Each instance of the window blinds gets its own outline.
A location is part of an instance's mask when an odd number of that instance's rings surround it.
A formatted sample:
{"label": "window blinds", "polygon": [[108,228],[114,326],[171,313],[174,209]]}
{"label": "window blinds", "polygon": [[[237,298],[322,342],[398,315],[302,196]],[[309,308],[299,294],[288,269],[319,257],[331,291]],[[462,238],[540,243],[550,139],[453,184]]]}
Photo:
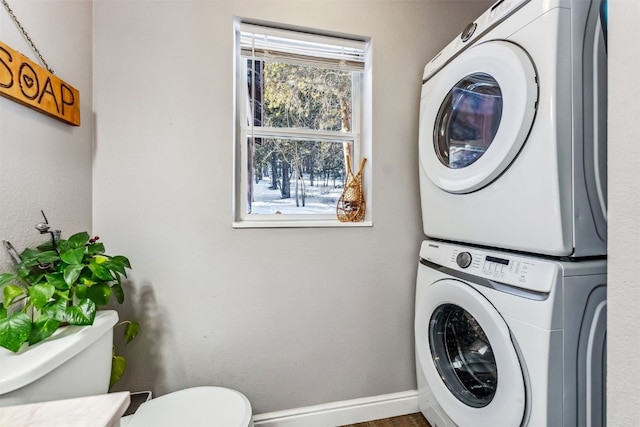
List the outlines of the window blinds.
{"label": "window blinds", "polygon": [[363,40],[355,40],[281,29],[245,23],[241,23],[239,28],[241,53],[243,57],[258,60],[290,63],[309,66],[335,68],[347,71],[363,71],[365,63],[365,51],[368,43]]}

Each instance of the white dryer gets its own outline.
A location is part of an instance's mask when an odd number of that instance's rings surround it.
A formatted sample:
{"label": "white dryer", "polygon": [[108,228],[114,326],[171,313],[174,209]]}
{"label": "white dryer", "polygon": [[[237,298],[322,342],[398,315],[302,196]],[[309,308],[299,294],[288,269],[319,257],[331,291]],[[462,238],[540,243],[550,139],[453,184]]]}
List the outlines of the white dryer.
{"label": "white dryer", "polygon": [[421,246],[416,291],[415,337],[419,407],[433,427],[474,427],[483,426],[506,427],[529,426],[577,427],[605,425],[606,321],[606,260],[561,261],[427,240]]}
{"label": "white dryer", "polygon": [[428,237],[546,255],[572,257],[606,255],[606,27],[601,0],[499,0],[425,66],[421,98],[419,137],[419,171],[424,232]]}

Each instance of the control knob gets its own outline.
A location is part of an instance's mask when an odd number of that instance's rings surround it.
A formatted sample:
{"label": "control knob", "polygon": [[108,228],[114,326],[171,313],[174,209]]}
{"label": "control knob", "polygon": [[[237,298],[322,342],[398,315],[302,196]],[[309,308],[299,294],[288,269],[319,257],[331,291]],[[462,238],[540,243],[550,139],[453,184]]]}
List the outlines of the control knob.
{"label": "control knob", "polygon": [[472,261],[472,257],[470,253],[468,252],[462,252],[457,255],[456,259],[456,263],[462,268],[468,268]]}
{"label": "control knob", "polygon": [[474,22],[472,22],[465,27],[460,36],[462,41],[465,42],[469,40],[472,36],[477,28],[477,24]]}

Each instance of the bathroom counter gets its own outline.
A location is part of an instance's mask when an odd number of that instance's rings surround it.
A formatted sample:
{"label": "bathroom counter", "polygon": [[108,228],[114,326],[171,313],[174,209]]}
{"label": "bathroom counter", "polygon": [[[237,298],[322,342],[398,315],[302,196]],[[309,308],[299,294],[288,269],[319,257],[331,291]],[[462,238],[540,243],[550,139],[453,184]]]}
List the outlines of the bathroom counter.
{"label": "bathroom counter", "polygon": [[13,406],[0,407],[0,426],[49,427],[53,426],[76,427],[119,427],[120,419],[128,407],[130,400],[130,392],[119,392],[94,396]]}

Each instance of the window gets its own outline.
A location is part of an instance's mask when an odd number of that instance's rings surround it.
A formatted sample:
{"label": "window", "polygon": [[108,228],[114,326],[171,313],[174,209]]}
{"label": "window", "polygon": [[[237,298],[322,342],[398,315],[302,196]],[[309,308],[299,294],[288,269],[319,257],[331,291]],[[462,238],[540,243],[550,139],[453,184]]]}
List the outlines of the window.
{"label": "window", "polygon": [[[365,92],[367,43],[364,39],[341,38],[239,22],[236,26],[236,191],[234,227],[272,226],[307,226],[340,225],[336,217],[336,209],[346,178],[346,158],[352,159],[352,170],[357,171],[359,159],[371,153],[363,140],[363,99],[371,99]],[[365,179],[365,191],[370,183]]]}

